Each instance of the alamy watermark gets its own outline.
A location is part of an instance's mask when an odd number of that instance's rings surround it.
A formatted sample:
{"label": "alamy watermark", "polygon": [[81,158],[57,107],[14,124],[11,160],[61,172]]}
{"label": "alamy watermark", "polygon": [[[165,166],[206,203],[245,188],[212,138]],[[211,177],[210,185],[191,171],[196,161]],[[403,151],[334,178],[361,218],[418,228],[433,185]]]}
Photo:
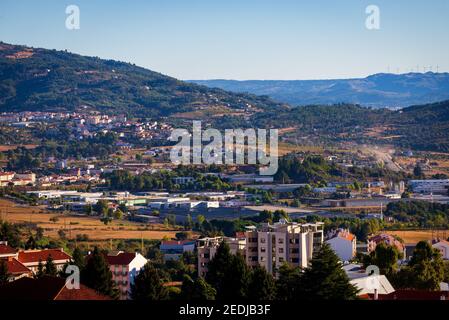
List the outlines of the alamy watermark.
{"label": "alamy watermark", "polygon": [[68,30],[79,30],[80,28],[80,10],[78,6],[76,5],[69,5],[68,7],[67,5],[65,12],[68,16],[67,16],[65,21],[65,25]]}
{"label": "alamy watermark", "polygon": [[[224,140],[222,134],[219,130],[211,128],[202,131],[201,121],[193,121],[193,128],[191,133],[186,129],[176,129],[172,131],[169,139],[173,142],[178,142],[172,149],[170,153],[170,158],[172,163],[186,165],[190,164],[243,165],[247,164],[260,165],[259,173],[262,175],[274,175],[278,169],[278,130],[276,129],[225,129]],[[269,153],[267,147],[269,144]],[[202,143],[209,143],[205,145]]]}
{"label": "alamy watermark", "polygon": [[376,5],[370,5],[366,7],[365,12],[368,15],[365,21],[365,27],[369,30],[379,30],[380,28],[380,8]]}

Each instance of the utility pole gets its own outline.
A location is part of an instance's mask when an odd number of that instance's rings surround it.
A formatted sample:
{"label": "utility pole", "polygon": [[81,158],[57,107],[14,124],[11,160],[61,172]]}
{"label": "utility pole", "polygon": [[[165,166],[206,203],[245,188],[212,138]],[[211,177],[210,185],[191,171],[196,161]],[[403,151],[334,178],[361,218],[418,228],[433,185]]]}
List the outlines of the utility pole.
{"label": "utility pole", "polygon": [[144,247],[143,236],[143,232],[141,232],[141,253],[143,256],[144,252]]}

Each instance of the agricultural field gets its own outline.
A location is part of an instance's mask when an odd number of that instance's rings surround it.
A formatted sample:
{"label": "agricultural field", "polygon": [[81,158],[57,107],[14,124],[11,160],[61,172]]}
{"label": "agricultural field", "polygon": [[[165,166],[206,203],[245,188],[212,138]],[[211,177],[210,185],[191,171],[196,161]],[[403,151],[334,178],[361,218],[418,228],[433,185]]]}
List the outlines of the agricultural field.
{"label": "agricultural field", "polygon": [[432,230],[399,230],[395,231],[386,231],[387,234],[395,235],[403,239],[406,244],[415,244],[421,241],[431,241],[434,237],[439,237],[442,239],[447,239],[449,236],[449,230],[442,230],[436,231],[435,229],[432,233]]}
{"label": "agricultural field", "polygon": [[[117,221],[113,221],[107,225],[100,221],[98,217],[78,216],[64,214],[51,212],[42,207],[32,207],[25,205],[20,205],[5,199],[0,199],[0,219],[6,221],[13,223],[34,223],[39,227],[43,228],[45,235],[54,238],[58,238],[58,230],[64,229],[68,239],[75,239],[77,235],[87,235],[89,240],[96,241],[94,240],[139,239],[156,240],[166,238],[174,238],[177,230],[173,228],[170,229],[160,224],[147,225],[123,220]],[[55,216],[58,220],[54,221]]]}

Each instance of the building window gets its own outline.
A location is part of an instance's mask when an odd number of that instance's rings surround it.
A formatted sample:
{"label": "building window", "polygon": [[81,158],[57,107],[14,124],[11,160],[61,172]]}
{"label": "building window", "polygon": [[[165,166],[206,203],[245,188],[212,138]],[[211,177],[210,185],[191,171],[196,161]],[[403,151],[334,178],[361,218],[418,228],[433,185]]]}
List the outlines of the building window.
{"label": "building window", "polygon": [[284,243],[284,239],[283,238],[279,238],[278,241],[279,244],[283,244]]}
{"label": "building window", "polygon": [[265,247],[261,247],[260,250],[263,254],[264,253],[266,252],[266,248]]}
{"label": "building window", "polygon": [[278,249],[279,253],[282,253],[280,254],[284,253],[284,248],[280,248]]}
{"label": "building window", "polygon": [[265,238],[261,238],[260,241],[262,243],[266,243],[266,239]]}
{"label": "building window", "polygon": [[278,259],[280,263],[283,263],[284,262],[284,258],[283,257],[279,257],[279,259]]}
{"label": "building window", "polygon": [[260,261],[263,262],[265,261],[265,257],[260,257]]}

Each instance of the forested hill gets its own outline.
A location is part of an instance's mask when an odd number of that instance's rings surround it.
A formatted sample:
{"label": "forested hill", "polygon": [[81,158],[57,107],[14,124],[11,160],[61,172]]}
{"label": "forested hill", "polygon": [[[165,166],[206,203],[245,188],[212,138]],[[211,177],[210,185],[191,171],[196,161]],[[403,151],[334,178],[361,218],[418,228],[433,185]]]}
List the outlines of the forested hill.
{"label": "forested hill", "polygon": [[142,116],[154,116],[193,111],[199,109],[218,108],[222,111],[244,110],[250,106],[261,109],[272,109],[282,105],[267,98],[248,94],[237,94],[188,83],[127,63],[93,57],[88,57],[61,51],[13,45],[0,42],[0,111],[23,111],[27,110],[50,111],[67,111],[89,109],[113,113],[122,112]]}

